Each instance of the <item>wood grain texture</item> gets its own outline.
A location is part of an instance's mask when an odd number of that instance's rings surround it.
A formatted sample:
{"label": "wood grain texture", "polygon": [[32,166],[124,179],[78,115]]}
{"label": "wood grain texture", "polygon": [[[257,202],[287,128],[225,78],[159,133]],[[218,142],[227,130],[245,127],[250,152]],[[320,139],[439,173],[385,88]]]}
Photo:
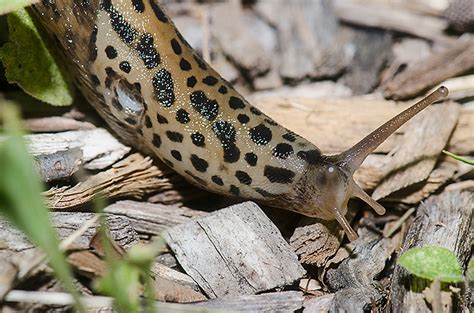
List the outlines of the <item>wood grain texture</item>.
{"label": "wood grain texture", "polygon": [[193,210],[175,205],[169,206],[160,204],[156,204],[126,200],[116,202],[108,206],[104,210],[104,212],[116,215],[128,220],[134,228],[141,234],[158,235],[164,230],[173,226],[190,222],[193,218],[202,217],[208,215],[209,213],[201,211]]}
{"label": "wood grain texture", "polygon": [[326,277],[327,282],[333,290],[337,290],[334,296],[331,311],[336,312],[362,312],[370,308],[371,304],[380,304],[384,298],[384,294],[383,289],[377,287],[377,282],[375,278],[385,267],[385,263],[390,257],[394,249],[390,239],[383,238],[362,227],[359,231],[360,238],[352,243],[355,247],[349,258],[345,259],[336,269],[329,270]]}
{"label": "wood grain texture", "polygon": [[449,78],[457,76],[466,72],[474,68],[474,39],[468,39],[460,38],[448,48],[442,52],[434,54],[409,66],[405,71],[396,76],[391,80],[386,82],[382,87],[385,97],[400,100],[414,97]]}
{"label": "wood grain texture", "polygon": [[292,249],[282,237],[279,231],[255,203],[251,202],[244,202],[218,211],[208,216],[200,218],[188,223],[176,226],[165,231],[164,238],[175,254],[181,266],[199,285],[210,298],[229,296],[247,295],[291,284],[305,273]]}

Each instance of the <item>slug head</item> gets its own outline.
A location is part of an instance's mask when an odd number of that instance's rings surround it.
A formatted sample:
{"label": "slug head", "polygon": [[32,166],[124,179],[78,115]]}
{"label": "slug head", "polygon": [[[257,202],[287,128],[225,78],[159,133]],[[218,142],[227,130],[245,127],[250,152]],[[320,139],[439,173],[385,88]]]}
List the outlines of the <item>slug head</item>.
{"label": "slug head", "polygon": [[305,212],[306,215],[327,219],[336,219],[341,225],[351,241],[357,239],[357,235],[344,216],[347,212],[347,204],[350,198],[359,198],[365,202],[381,215],[385,213],[385,209],[368,195],[363,189],[356,184],[352,176],[356,169],[360,166],[367,156],[371,153],[383,142],[401,126],[422,110],[434,102],[448,96],[448,89],[445,87],[440,87],[425,98],[413,105],[390,120],[375,130],[351,148],[344,152],[338,155],[322,157],[321,162],[308,168],[301,183],[308,187],[304,187],[300,184],[300,191],[311,205],[313,209],[309,212]]}

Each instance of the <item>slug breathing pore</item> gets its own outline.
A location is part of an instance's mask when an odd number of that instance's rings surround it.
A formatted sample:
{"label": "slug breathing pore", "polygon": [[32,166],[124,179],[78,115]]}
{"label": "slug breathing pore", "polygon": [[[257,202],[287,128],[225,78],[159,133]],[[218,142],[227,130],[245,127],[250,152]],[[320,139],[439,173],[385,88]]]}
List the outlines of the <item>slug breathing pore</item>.
{"label": "slug breathing pore", "polygon": [[448,89],[442,87],[386,123],[348,150],[338,155],[326,156],[312,143],[281,125],[252,105],[195,52],[179,32],[157,0],[42,0],[32,6],[32,11],[57,44],[79,89],[113,131],[126,143],[157,158],[193,184],[215,193],[252,200],[275,207],[322,219],[337,219],[350,239],[358,238],[344,216],[347,212],[347,203],[353,196],[361,199],[382,215],[386,211],[359,187],[352,178],[354,172],[369,154],[397,129],[424,108],[448,94]]}

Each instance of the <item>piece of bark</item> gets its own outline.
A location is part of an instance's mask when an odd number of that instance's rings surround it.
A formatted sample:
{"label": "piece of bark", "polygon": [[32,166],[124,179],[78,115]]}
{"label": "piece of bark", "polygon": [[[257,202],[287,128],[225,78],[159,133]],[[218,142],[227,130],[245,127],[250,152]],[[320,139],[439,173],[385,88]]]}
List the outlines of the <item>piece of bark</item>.
{"label": "piece of bark", "polygon": [[[51,212],[51,220],[60,240],[67,238],[71,234],[78,229],[87,221],[94,217],[96,213],[66,212]],[[112,237],[122,246],[127,248],[137,243],[139,239],[137,234],[128,221],[119,216],[109,215],[106,218],[107,226]],[[0,237],[4,240],[7,245],[8,249],[15,252],[33,249],[34,245],[30,242],[24,234],[4,219],[0,219]],[[74,247],[78,249],[88,249],[90,240],[96,234],[96,226],[91,226],[78,238],[74,242]]]}
{"label": "piece of bark", "polygon": [[[469,192],[445,192],[438,195],[432,196],[425,202],[420,204],[418,208],[416,217],[408,232],[403,246],[400,252],[401,255],[409,249],[414,247],[433,246],[445,248],[454,252],[461,265],[465,268],[469,259],[471,254],[472,234],[472,217],[474,209],[474,201],[473,194]],[[390,290],[390,306],[393,312],[431,312],[425,301],[422,293],[417,292],[410,290],[410,285],[423,285],[423,280],[411,275],[400,266],[397,265],[393,275]],[[467,312],[470,310],[466,307],[458,307],[453,311],[458,312]]]}
{"label": "piece of bark", "polygon": [[387,201],[394,202],[400,202],[408,204],[416,204],[429,196],[438,190],[443,185],[447,182],[452,179],[458,168],[457,161],[446,156],[443,156],[437,161],[437,165],[429,175],[426,180],[418,184],[413,185],[405,190],[401,190],[392,194],[386,198]]}
{"label": "piece of bark", "polygon": [[51,132],[60,132],[76,130],[92,129],[96,128],[92,123],[80,121],[71,118],[59,116],[48,116],[50,117],[34,118],[25,119],[24,124],[27,129],[32,132],[44,132],[42,133]]}
{"label": "piece of bark", "polygon": [[56,210],[61,210],[78,207],[91,201],[99,193],[104,197],[108,199],[112,198],[125,197],[140,199],[145,195],[150,193],[173,188],[173,185],[168,178],[163,176],[163,172],[153,165],[151,159],[136,153],[117,163],[110,169],[89,177],[84,181],[79,183],[71,187],[53,188],[43,193],[47,199],[47,203],[50,208]]}
{"label": "piece of bark", "polygon": [[304,301],[303,293],[299,291],[284,291],[280,292],[267,293],[256,295],[252,295],[233,297],[228,297],[210,300],[193,304],[193,306],[199,306],[204,308],[228,311],[249,312],[295,312],[301,309],[303,305],[303,299]]}
{"label": "piece of bark", "polygon": [[360,3],[353,1],[343,0],[335,1],[335,11],[338,18],[344,22],[358,25],[366,27],[374,27],[409,34],[444,44],[452,43],[454,40],[444,34],[444,30],[447,26],[447,22],[440,18],[416,14],[407,10],[393,7],[382,3],[368,2]]}
{"label": "piece of bark", "polygon": [[331,309],[332,304],[334,300],[334,294],[328,294],[322,296],[311,298],[304,301],[304,308],[303,313],[316,313],[329,312]]}
{"label": "piece of bark", "polygon": [[59,151],[48,154],[36,155],[34,158],[36,168],[39,173],[40,178],[45,182],[49,182],[62,179],[70,178],[74,173],[78,171],[81,162],[82,156],[82,150],[79,148],[73,148],[68,150],[63,151]]}
{"label": "piece of bark", "polygon": [[425,180],[431,173],[441,152],[446,145],[450,137],[457,122],[460,110],[460,106],[451,102],[430,107],[425,110],[408,122],[404,130],[405,132],[402,138],[391,154],[387,155],[386,164],[386,173],[390,173],[377,187],[371,196],[376,200],[384,198],[395,192]]}
{"label": "piece of bark", "polygon": [[[387,81],[391,79],[400,72],[408,66],[431,55],[431,51],[430,46],[428,42],[422,39],[405,37],[400,39],[400,41],[396,42],[392,45],[392,57],[390,61],[387,65],[387,68],[383,70],[380,84],[383,85]],[[452,93],[449,87],[451,97]]]}
{"label": "piece of bark", "polygon": [[280,75],[285,79],[293,81],[302,79],[306,77],[319,78],[333,76],[339,73],[349,63],[343,47],[345,39],[338,30],[338,23],[336,19],[331,1],[321,0],[306,0],[293,3],[282,0],[277,1],[258,1],[257,12],[271,22],[278,31],[279,43],[281,48]]}
{"label": "piece of bark", "polygon": [[123,217],[124,219],[128,220],[134,229],[141,234],[154,235],[158,235],[164,230],[173,226],[189,222],[194,218],[201,217],[208,215],[209,213],[201,211],[192,210],[188,208],[174,205],[169,206],[160,204],[156,204],[126,200],[127,201],[119,201],[108,206],[104,210],[104,212]]}
{"label": "piece of bark", "polygon": [[474,106],[469,107],[463,107],[458,122],[448,146],[447,150],[453,153],[460,155],[474,155],[474,145],[472,144],[474,141],[474,131],[472,131],[474,123]]}
{"label": "piece of bark", "polygon": [[[271,64],[271,60],[268,56],[272,54],[272,47],[264,46],[264,42],[268,41],[264,36],[275,37],[273,30],[263,22],[255,21],[256,16],[247,15],[246,19],[251,20],[250,23],[244,19],[244,13],[240,3],[236,1],[232,1],[214,5],[211,9],[212,34],[218,42],[219,46],[225,54],[236,64],[250,73],[250,76],[255,76],[269,70]],[[275,42],[273,45],[276,45],[276,39],[268,39]]]}
{"label": "piece of bark", "polygon": [[173,227],[166,230],[163,235],[166,241],[175,254],[181,266],[199,285],[210,298],[251,294],[291,284],[305,273],[292,249],[282,237],[279,231],[255,203],[251,202],[244,202],[218,211],[209,216],[197,219],[191,222]]}
{"label": "piece of bark", "polygon": [[332,289],[336,290],[331,309],[332,312],[361,312],[370,308],[372,304],[380,304],[384,298],[383,289],[377,287],[377,282],[375,278],[385,267],[385,263],[390,257],[394,248],[389,239],[383,238],[371,232],[365,228],[360,228],[359,233],[360,237],[352,243],[355,247],[350,257],[345,260],[335,269],[329,270],[326,278],[327,282]]}
{"label": "piece of bark", "polygon": [[386,81],[382,87],[385,97],[399,100],[403,99],[412,98],[419,95],[423,92],[451,77],[457,76],[474,68],[474,39],[470,39],[460,38],[452,45],[444,51],[439,53],[433,54],[429,57],[419,61],[410,66],[404,71],[390,80]]}
{"label": "piece of bark", "polygon": [[33,156],[52,154],[59,151],[64,151],[75,148],[82,149],[82,157],[81,162],[86,169],[93,170],[98,170],[106,168],[122,158],[130,151],[130,148],[122,144],[114,137],[104,129],[98,127],[97,129],[73,131],[51,134],[37,134],[25,136],[28,143],[28,149]]}
{"label": "piece of bark", "polygon": [[351,61],[351,65],[343,78],[343,82],[352,90],[355,95],[362,95],[370,92],[380,83],[380,73],[391,55],[392,37],[390,33],[384,31],[373,29],[364,29],[358,30],[356,29],[351,31],[354,33],[352,42],[355,52]]}
{"label": "piece of bark", "polygon": [[290,239],[290,244],[298,256],[302,264],[313,265],[319,267],[324,266],[329,258],[334,255],[339,248],[342,240],[344,236],[344,232],[336,221],[327,221],[305,218],[301,221],[301,225],[296,228]]}

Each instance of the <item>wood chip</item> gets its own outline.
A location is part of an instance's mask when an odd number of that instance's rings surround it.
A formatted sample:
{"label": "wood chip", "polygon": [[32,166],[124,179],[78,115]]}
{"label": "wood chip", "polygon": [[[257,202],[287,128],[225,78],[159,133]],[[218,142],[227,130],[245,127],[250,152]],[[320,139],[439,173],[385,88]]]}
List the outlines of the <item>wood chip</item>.
{"label": "wood chip", "polygon": [[141,234],[158,235],[164,230],[173,226],[189,222],[194,218],[201,217],[208,215],[209,213],[201,211],[192,210],[188,208],[175,205],[170,205],[156,204],[126,200],[127,201],[119,201],[106,207],[104,212],[123,217],[128,220],[135,230]]}
{"label": "wood chip", "polygon": [[331,311],[338,312],[348,312],[368,310],[373,303],[380,304],[384,297],[382,288],[376,288],[377,283],[374,278],[384,269],[386,261],[390,258],[394,248],[389,239],[383,238],[371,232],[365,228],[359,230],[360,238],[353,242],[355,248],[351,256],[345,260],[335,269],[327,271],[327,282],[333,290],[337,290],[334,296]]}
{"label": "wood chip", "polygon": [[437,159],[443,149],[446,145],[457,122],[460,110],[460,106],[454,103],[446,103],[428,108],[408,122],[404,130],[405,132],[398,144],[386,158],[386,172],[390,173],[373,192],[372,197],[376,200],[382,199],[395,192],[417,183],[421,182],[428,178],[434,167]]}
{"label": "wood chip", "polygon": [[402,99],[412,98],[433,87],[447,79],[464,73],[474,68],[474,39],[467,39],[461,38],[446,50],[414,63],[401,73],[385,83],[382,87],[385,97],[401,100]]}
{"label": "wood chip", "polygon": [[[58,237],[62,240],[66,238],[79,228],[86,222],[95,216],[95,213],[69,212],[51,212],[51,217],[53,225],[58,233]],[[111,236],[123,247],[130,247],[139,241],[138,235],[130,225],[128,221],[119,216],[109,215],[106,220]],[[14,227],[4,219],[0,219],[0,238],[3,238],[9,250],[16,252],[33,249],[34,245],[27,239],[25,235]],[[78,238],[74,242],[75,249],[88,249],[90,240],[96,232],[96,226],[91,226]]]}
{"label": "wood chip", "polygon": [[89,177],[84,181],[72,187],[53,188],[44,193],[47,199],[47,203],[50,208],[56,210],[62,210],[81,206],[89,202],[99,193],[105,198],[126,197],[140,199],[146,194],[163,190],[171,189],[173,185],[156,166],[152,165],[152,159],[144,157],[137,153],[132,155],[117,163],[110,169]]}
{"label": "wood chip", "polygon": [[[231,2],[222,3],[212,6],[211,11],[212,31],[219,43],[220,47],[227,56],[231,58],[234,63],[250,72],[251,77],[270,70],[271,62],[271,58],[267,58],[272,52],[271,47],[267,47],[263,45],[267,37],[275,36],[272,29],[263,22],[258,23],[255,16],[247,15],[247,22],[244,18],[242,8],[240,3],[235,1]],[[276,43],[272,45],[276,46]]]}
{"label": "wood chip", "polygon": [[347,23],[354,24],[366,27],[375,27],[391,31],[395,31],[408,34],[445,44],[453,42],[454,41],[443,33],[447,26],[447,22],[440,18],[417,14],[405,9],[395,8],[381,2],[359,2],[347,0],[339,0],[335,2],[335,11],[338,18]]}
{"label": "wood chip", "polygon": [[268,293],[257,295],[250,295],[231,298],[229,297],[217,299],[212,299],[207,301],[194,304],[193,305],[204,307],[204,308],[215,309],[226,311],[251,312],[295,312],[301,309],[303,305],[303,299],[304,301],[303,293],[298,291],[283,291],[281,292]]}
{"label": "wood chip", "polygon": [[308,77],[317,78],[333,76],[340,72],[347,65],[348,59],[343,48],[346,39],[343,33],[339,37],[338,23],[334,13],[332,3],[328,1],[315,0],[292,2],[281,0],[275,1],[259,1],[257,7],[258,13],[262,15],[277,28],[281,52],[281,58],[279,72],[284,79],[293,80],[298,80]]}
{"label": "wood chip", "polygon": [[93,170],[98,170],[106,168],[122,158],[130,151],[130,148],[122,144],[113,136],[104,129],[99,128],[90,130],[71,131],[53,134],[41,134],[27,135],[26,139],[28,143],[28,149],[32,155],[46,155],[55,153],[59,151],[66,151],[74,148],[78,148],[82,150],[82,157],[81,162],[86,169]]}
{"label": "wood chip", "polygon": [[44,182],[49,182],[57,180],[70,178],[73,174],[77,172],[82,161],[82,150],[78,147],[63,151],[59,151],[47,154],[38,155],[34,157],[35,166],[39,173],[39,175]]}
{"label": "wood chip", "polygon": [[25,126],[29,131],[34,132],[61,132],[75,130],[93,129],[96,128],[92,123],[79,121],[72,118],[65,117],[59,116],[48,116],[50,117],[35,118],[25,119]]}
{"label": "wood chip", "polygon": [[251,202],[244,202],[218,211],[211,215],[166,230],[163,236],[168,244],[175,254],[181,266],[199,285],[210,298],[251,294],[291,284],[305,273],[291,248],[282,237],[279,231],[255,203]]}
{"label": "wood chip", "polygon": [[335,254],[339,247],[344,235],[344,232],[336,221],[326,221],[307,218],[304,218],[294,232],[290,239],[290,243],[299,258],[301,263],[320,267],[324,266],[329,258]]}
{"label": "wood chip", "polygon": [[[418,208],[416,217],[408,232],[403,246],[400,253],[401,254],[413,247],[431,246],[442,247],[453,251],[462,265],[466,266],[467,262],[471,255],[472,235],[472,217],[474,209],[474,201],[473,194],[469,192],[449,192],[445,191],[439,195],[432,196],[425,202],[420,204]],[[422,293],[410,289],[410,286],[424,286],[423,280],[416,277],[412,276],[400,266],[396,266],[392,279],[390,290],[390,306],[393,311],[416,312],[429,312],[430,310],[428,305],[425,301]],[[469,312],[469,308],[456,301],[455,312]],[[405,284],[408,280],[410,284]]]}

